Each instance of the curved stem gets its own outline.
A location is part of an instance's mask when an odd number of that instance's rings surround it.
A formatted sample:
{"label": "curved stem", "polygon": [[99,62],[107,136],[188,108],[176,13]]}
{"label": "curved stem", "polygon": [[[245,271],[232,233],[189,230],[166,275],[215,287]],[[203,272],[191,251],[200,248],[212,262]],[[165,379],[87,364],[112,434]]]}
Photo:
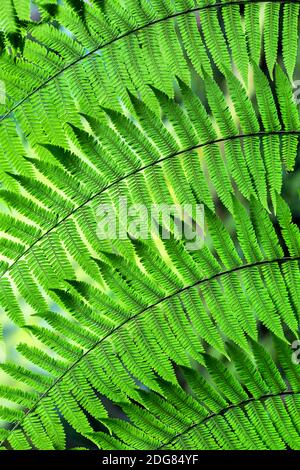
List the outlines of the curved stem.
{"label": "curved stem", "polygon": [[230,405],[217,413],[213,413],[200,421],[189,426],[182,432],[177,434],[167,442],[158,447],[157,449],[162,449],[172,444],[174,440],[179,438],[188,432],[197,427],[218,416],[222,416],[233,409],[238,408],[257,401],[262,401],[278,397],[291,396],[295,395],[300,394],[300,391],[285,391],[287,392],[282,392],[274,394],[270,394],[264,395],[258,398],[253,397],[243,401],[239,403]]}
{"label": "curved stem", "polygon": [[275,135],[293,135],[300,136],[300,130],[286,131],[282,130],[280,131],[273,131],[244,134],[239,134],[218,139],[208,142],[195,145],[162,158],[142,167],[137,169],[113,182],[90,197],[70,212],[64,217],[40,236],[22,253],[14,261],[0,276],[0,280],[25,256],[26,256],[35,245],[42,241],[45,237],[73,215],[103,193],[128,178],[129,178],[154,166],[181,155],[187,154],[192,151],[203,147],[233,140],[246,138],[270,136]]}
{"label": "curved stem", "polygon": [[[146,312],[147,312],[164,302],[169,300],[178,295],[202,284],[232,273],[243,270],[270,264],[275,263],[281,264],[283,263],[295,261],[300,261],[300,256],[295,257],[288,257],[269,260],[258,261],[258,262],[238,266],[229,270],[224,271],[215,274],[210,277],[196,281],[195,283],[184,287],[161,299],[138,312],[123,322],[99,340],[90,348],[86,351],[66,369],[64,373],[54,381],[52,385],[42,394],[36,402],[26,413],[24,417],[13,426],[10,432],[12,432],[20,426],[26,417],[36,409],[41,401],[48,396],[51,390],[67,376],[81,361],[83,359],[93,351],[101,344],[108,339],[115,333],[132,321],[136,319]],[[1,445],[6,442],[7,438],[0,444]]]}
{"label": "curved stem", "polygon": [[300,3],[300,0],[235,0],[225,2],[221,2],[213,4],[209,4],[201,7],[197,7],[170,15],[153,21],[122,34],[103,44],[98,45],[97,47],[75,60],[57,72],[42,83],[16,104],[0,118],[0,123],[4,120],[20,106],[38,92],[66,71],[80,62],[101,50],[133,34],[135,34],[143,30],[165,21],[189,14],[216,8],[224,8],[235,5],[244,5],[256,3],[272,3],[287,4],[291,3],[296,4]]}

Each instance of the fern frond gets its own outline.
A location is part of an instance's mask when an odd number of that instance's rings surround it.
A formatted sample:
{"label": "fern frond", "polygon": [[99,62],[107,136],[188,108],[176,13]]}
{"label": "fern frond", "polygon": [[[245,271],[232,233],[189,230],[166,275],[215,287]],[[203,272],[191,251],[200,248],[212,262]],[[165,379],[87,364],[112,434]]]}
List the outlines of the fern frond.
{"label": "fern frond", "polygon": [[287,71],[289,77],[292,82],[293,78],[294,70],[296,64],[298,45],[297,33],[296,35],[299,13],[299,4],[288,4],[284,5],[283,26],[282,38],[283,44],[283,58],[285,67]]}
{"label": "fern frond", "polygon": [[271,78],[273,78],[273,71],[278,51],[279,29],[279,22],[280,4],[274,2],[266,3],[265,10],[265,18],[264,41],[264,47],[266,59],[267,64],[269,73]]}
{"label": "fern frond", "polygon": [[[299,367],[291,361],[293,340],[299,335],[300,233],[285,171],[297,170],[298,143],[300,132],[299,112],[293,88],[297,50],[298,1],[227,2],[182,0],[61,2],[37,0],[40,21],[30,21],[30,2],[6,0],[6,14],[0,22],[4,46],[0,58],[0,74],[6,98],[0,104],[0,202],[0,302],[4,339],[9,328],[18,328],[10,349],[15,353],[1,364],[1,448],[59,450],[68,447],[70,432],[75,432],[80,444],[107,449],[300,449],[299,398]],[[149,211],[154,204],[204,206],[203,247],[190,251],[188,236],[177,237],[177,218],[157,221],[157,232],[152,226],[145,240],[138,238],[135,227],[127,227],[120,201],[126,200],[128,206],[142,205],[150,221]],[[106,238],[99,237],[99,210],[104,204],[111,207],[124,236]],[[15,49],[11,40],[13,34],[21,34]],[[193,229],[196,221],[187,208]],[[111,417],[112,406],[119,418]]]}
{"label": "fern frond", "polygon": [[[124,410],[131,422],[124,424],[117,419],[103,420],[103,424],[111,431],[109,442],[103,433],[93,433],[88,436],[101,448],[105,449],[108,442],[112,449],[158,449],[230,449],[283,449],[287,447],[299,449],[299,436],[293,424],[295,409],[299,400],[298,386],[289,391],[270,355],[253,342],[252,344],[254,356],[247,355],[228,343],[228,352],[232,360],[236,360],[236,369],[230,371],[229,367],[211,356],[206,357],[206,366],[212,380],[210,385],[194,370],[187,368],[180,368],[189,389],[189,394],[178,387],[175,388],[166,382],[162,384],[163,398],[152,392],[140,392],[139,404],[124,406]],[[286,346],[282,343],[276,342],[278,353],[282,354]]]}

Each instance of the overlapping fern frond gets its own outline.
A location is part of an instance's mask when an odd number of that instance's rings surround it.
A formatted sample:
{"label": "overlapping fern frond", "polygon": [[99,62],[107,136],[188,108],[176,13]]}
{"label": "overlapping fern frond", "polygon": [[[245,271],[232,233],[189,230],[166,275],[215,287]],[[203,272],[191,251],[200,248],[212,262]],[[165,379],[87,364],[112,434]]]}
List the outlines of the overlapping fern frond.
{"label": "overlapping fern frond", "polygon": [[[0,139],[1,157],[1,200],[6,209],[0,213],[1,249],[0,298],[4,328],[8,321],[24,333],[14,360],[5,361],[0,367],[11,383],[0,386],[3,403],[0,408],[2,448],[19,449],[62,449],[68,446],[67,423],[81,436],[85,445],[108,449],[197,448],[294,448],[299,449],[299,366],[292,363],[290,343],[299,336],[300,233],[284,195],[285,175],[295,169],[300,131],[299,108],[294,99],[293,79],[297,79],[299,2],[279,1],[195,2],[191,0],[142,0],[71,2],[38,2],[40,22],[22,25],[23,46],[14,50],[7,41],[0,59],[0,79],[4,81],[7,101],[1,107]],[[171,229],[169,240],[137,240],[132,236],[125,240],[100,240],[97,234],[97,210],[100,204],[113,204],[119,218],[118,201],[126,196],[128,204],[204,204],[207,230],[204,248],[189,252],[185,240],[177,240]],[[113,418],[115,409],[121,410],[119,419]],[[18,11],[13,17],[22,18]]]}

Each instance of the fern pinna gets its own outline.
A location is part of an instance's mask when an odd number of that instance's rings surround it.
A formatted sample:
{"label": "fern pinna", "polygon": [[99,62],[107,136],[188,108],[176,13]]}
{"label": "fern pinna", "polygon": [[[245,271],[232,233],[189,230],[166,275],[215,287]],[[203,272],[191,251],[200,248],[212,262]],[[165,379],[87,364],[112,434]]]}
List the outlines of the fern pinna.
{"label": "fern pinna", "polygon": [[[3,344],[7,353],[1,360],[0,411],[2,449],[61,449],[78,447],[92,449],[300,449],[300,394],[299,367],[293,345],[298,344],[300,305],[300,234],[297,222],[298,141],[300,129],[297,87],[299,83],[298,25],[299,1],[129,0],[34,0],[2,0],[0,23],[0,55],[1,255],[0,294]],[[171,227],[169,238],[99,240],[97,233],[97,209],[101,203],[113,205],[119,218],[117,202],[123,196],[131,204],[203,204],[205,212],[205,244],[201,249],[189,251],[186,240],[177,240]]]}

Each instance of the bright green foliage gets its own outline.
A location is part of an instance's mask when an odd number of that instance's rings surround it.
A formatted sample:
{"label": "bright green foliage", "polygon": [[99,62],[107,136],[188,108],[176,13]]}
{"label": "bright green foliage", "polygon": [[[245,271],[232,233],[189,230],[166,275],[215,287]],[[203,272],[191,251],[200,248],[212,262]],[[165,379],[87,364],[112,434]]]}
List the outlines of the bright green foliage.
{"label": "bright green foliage", "polygon": [[[23,335],[17,346],[16,359],[3,362],[0,366],[10,384],[0,385],[0,409],[2,449],[65,449],[67,440],[66,431],[70,426],[89,446],[104,449],[300,449],[300,367],[292,362],[292,341],[298,337],[300,308],[300,233],[283,194],[286,172],[295,169],[300,131],[299,111],[292,92],[297,58],[299,4],[295,2],[224,2],[184,0],[143,0],[37,1],[41,20],[28,24],[29,0],[15,5],[7,0],[6,17],[0,23],[5,39],[0,62],[0,78],[5,84],[6,102],[1,105],[0,132],[1,187],[0,244],[0,303],[4,325],[14,323]],[[168,240],[100,240],[97,235],[97,210],[100,204],[113,204],[122,223],[117,201],[126,196],[128,204],[204,204],[207,237],[203,248],[190,252],[186,240],[177,240],[171,226]],[[8,35],[19,26],[23,42],[12,49]],[[122,410],[123,419],[110,416],[114,404]]]}

